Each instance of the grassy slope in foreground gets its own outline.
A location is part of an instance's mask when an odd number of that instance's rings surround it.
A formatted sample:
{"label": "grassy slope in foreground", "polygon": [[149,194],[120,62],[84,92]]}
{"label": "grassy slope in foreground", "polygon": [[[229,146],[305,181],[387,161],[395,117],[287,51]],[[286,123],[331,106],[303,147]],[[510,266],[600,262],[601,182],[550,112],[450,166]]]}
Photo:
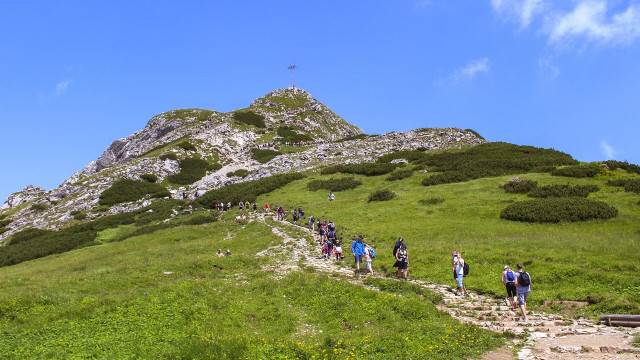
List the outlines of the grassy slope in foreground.
{"label": "grassy slope in foreground", "polygon": [[[459,323],[436,309],[408,284],[401,284],[397,294],[371,291],[331,277],[298,271],[278,281],[259,268],[275,261],[271,258],[257,257],[255,253],[281,242],[265,225],[255,222],[244,225],[233,222],[219,222],[214,224],[169,229],[115,243],[105,244],[39,259],[0,269],[0,282],[3,288],[0,298],[0,331],[3,335],[0,358],[184,358],[195,359],[250,358],[335,358],[428,358],[445,359],[476,356],[503,343],[503,338],[496,334]],[[230,249],[233,254],[229,259],[215,256],[217,248]],[[464,339],[464,346],[458,346],[456,342]]]}
{"label": "grassy slope in foreground", "polygon": [[[298,206],[305,205],[306,214],[336,222],[340,235],[346,238],[360,233],[378,247],[374,269],[393,272],[392,247],[398,237],[403,236],[408,244],[411,261],[410,276],[439,283],[454,285],[450,265],[450,253],[455,249],[462,252],[471,265],[471,274],[465,281],[472,290],[502,297],[507,295],[500,281],[500,274],[504,265],[525,264],[533,279],[533,291],[529,302],[536,307],[546,301],[585,300],[589,297],[595,303],[581,310],[591,316],[607,312],[640,314],[640,210],[637,195],[606,185],[607,176],[594,179],[577,179],[551,176],[547,174],[521,174],[521,178],[539,181],[540,186],[551,184],[598,184],[601,190],[588,196],[615,206],[620,214],[612,220],[553,224],[534,224],[500,220],[500,211],[514,201],[531,199],[523,195],[507,194],[498,186],[513,176],[485,178],[467,182],[425,187],[420,184],[425,175],[417,173],[409,178],[392,182],[385,181],[386,176],[368,177],[354,175],[364,184],[358,188],[337,193],[335,202],[327,202],[328,191],[308,191],[304,183],[320,179],[328,179],[337,175],[316,175],[308,177],[302,185],[292,184],[259,198],[261,204],[265,202]],[[397,197],[387,202],[366,202],[370,193],[387,188],[396,193]],[[424,205],[419,200],[441,198],[446,200],[438,205]],[[554,304],[554,311],[562,310],[562,305]],[[612,174],[625,176],[619,169]]]}

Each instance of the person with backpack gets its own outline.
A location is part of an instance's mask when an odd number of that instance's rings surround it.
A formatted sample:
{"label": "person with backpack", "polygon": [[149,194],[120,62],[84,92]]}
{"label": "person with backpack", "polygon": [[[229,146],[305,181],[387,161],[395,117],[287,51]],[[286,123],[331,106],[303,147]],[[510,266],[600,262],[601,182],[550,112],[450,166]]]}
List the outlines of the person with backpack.
{"label": "person with backpack", "polygon": [[515,284],[516,278],[515,274],[508,265],[505,265],[503,269],[502,276],[502,283],[506,286],[507,296],[508,302],[511,310],[515,310],[517,306],[516,303],[517,293],[517,289]]}
{"label": "person with backpack", "polygon": [[360,236],[355,240],[353,241],[351,250],[354,256],[356,268],[355,273],[356,275],[360,275],[360,264],[362,261],[363,257],[365,253],[365,247],[363,242],[363,238],[364,237]]}
{"label": "person with backpack", "polygon": [[337,236],[335,230],[329,230],[327,234],[327,239],[326,244],[327,242],[327,259],[331,259],[332,257],[333,252],[335,244],[337,241]]}
{"label": "person with backpack", "polygon": [[294,209],[292,214],[293,218],[293,223],[294,225],[298,223],[297,222],[299,218],[297,209]]}
{"label": "person with backpack", "polygon": [[375,275],[372,269],[372,262],[374,257],[375,259],[375,253],[374,249],[370,246],[369,245],[365,245],[365,253],[364,257],[365,265],[365,274]]}
{"label": "person with backpack", "polygon": [[277,210],[277,220],[279,221],[283,221],[284,219],[284,210],[282,205],[281,204]]}
{"label": "person with backpack", "polygon": [[458,291],[457,295],[460,296],[467,295],[468,293],[463,281],[464,277],[465,263],[461,253],[456,253],[456,259],[454,262],[454,267],[457,283],[457,291]]}
{"label": "person with backpack", "polygon": [[398,268],[397,274],[398,278],[402,278],[407,281],[408,272],[409,260],[407,248],[406,243],[401,243],[400,247],[396,253],[396,264],[393,266],[397,266]]}
{"label": "person with backpack", "polygon": [[313,233],[315,230],[315,219],[313,215],[312,214],[309,218],[308,223],[308,227]]}
{"label": "person with backpack", "polygon": [[523,322],[528,322],[527,314],[526,309],[526,300],[529,295],[531,288],[531,277],[524,269],[523,263],[517,265],[518,272],[516,276],[515,283],[517,288],[518,300],[518,304],[522,312],[523,316]]}

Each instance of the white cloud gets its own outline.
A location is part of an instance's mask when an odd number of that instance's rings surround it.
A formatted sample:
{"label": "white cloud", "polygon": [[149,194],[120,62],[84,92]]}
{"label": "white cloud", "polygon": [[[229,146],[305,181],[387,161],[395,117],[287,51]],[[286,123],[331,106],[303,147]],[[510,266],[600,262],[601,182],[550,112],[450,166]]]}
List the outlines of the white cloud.
{"label": "white cloud", "polygon": [[70,83],[74,81],[71,79],[66,79],[56,84],[56,94],[59,95],[65,93]]}
{"label": "white cloud", "polygon": [[558,66],[554,65],[553,61],[553,57],[550,56],[545,58],[539,58],[538,65],[541,77],[547,80],[555,80],[559,76],[560,72]]}
{"label": "white cloud", "polygon": [[522,28],[528,27],[535,16],[543,12],[546,6],[546,2],[543,0],[491,0],[492,6],[497,13],[510,19],[513,19],[519,22]]}
{"label": "white cloud", "polygon": [[490,62],[488,58],[481,58],[483,59],[474,60],[464,67],[460,69],[455,72],[453,78],[457,82],[468,80],[473,80],[477,75],[481,73],[485,73],[490,71]]}
{"label": "white cloud", "polygon": [[602,140],[600,144],[602,152],[602,153],[606,158],[606,160],[610,160],[614,159],[616,152],[616,150],[612,147],[604,140]]}
{"label": "white cloud", "polygon": [[425,8],[431,5],[432,1],[430,0],[419,0],[415,2],[415,6],[418,8]]}
{"label": "white cloud", "polygon": [[566,39],[574,38],[583,36],[590,40],[605,43],[630,43],[640,36],[640,6],[632,4],[624,11],[608,17],[607,12],[608,5],[606,0],[588,0],[579,2],[572,12],[555,16],[550,21],[549,30],[548,28],[550,42],[557,43]]}

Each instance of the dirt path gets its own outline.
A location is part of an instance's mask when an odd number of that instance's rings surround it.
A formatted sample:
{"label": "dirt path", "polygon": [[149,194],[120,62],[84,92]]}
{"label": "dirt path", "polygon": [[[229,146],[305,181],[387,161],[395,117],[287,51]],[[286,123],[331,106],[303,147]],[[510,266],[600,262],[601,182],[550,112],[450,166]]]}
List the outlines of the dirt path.
{"label": "dirt path", "polygon": [[[497,360],[518,358],[522,360],[545,359],[640,359],[640,350],[631,344],[635,334],[640,333],[640,329],[614,328],[596,324],[586,319],[566,319],[558,315],[534,313],[528,313],[529,323],[520,323],[518,314],[510,310],[503,299],[496,299],[472,293],[464,297],[458,297],[450,286],[411,279],[410,282],[427,288],[442,295],[444,301],[437,307],[460,321],[500,333],[509,332],[515,336],[506,347],[486,354],[484,358]],[[253,214],[250,218],[266,223],[275,235],[282,238],[284,246],[278,245],[263,251],[258,255],[268,255],[277,260],[275,264],[264,269],[274,272],[275,276],[281,277],[304,266],[313,268],[320,272],[338,275],[353,283],[363,285],[363,277],[355,277],[352,269],[338,266],[333,260],[325,260],[321,258],[321,251],[317,241],[317,236],[307,229],[287,222],[266,221],[264,214]],[[286,252],[286,256],[278,256]]]}

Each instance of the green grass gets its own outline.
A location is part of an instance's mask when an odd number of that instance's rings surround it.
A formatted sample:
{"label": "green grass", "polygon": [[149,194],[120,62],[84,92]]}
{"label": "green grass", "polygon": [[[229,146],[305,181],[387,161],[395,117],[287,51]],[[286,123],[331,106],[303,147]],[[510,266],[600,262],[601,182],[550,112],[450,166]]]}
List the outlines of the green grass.
{"label": "green grass", "polygon": [[[640,236],[640,209],[637,195],[606,185],[608,177],[602,176],[591,179],[562,179],[572,185],[598,185],[601,190],[590,195],[590,199],[601,200],[617,208],[618,216],[612,220],[553,224],[532,224],[501,220],[500,211],[513,202],[529,199],[525,195],[505,193],[499,186],[513,176],[485,178],[467,182],[426,187],[421,186],[422,176],[415,175],[409,178],[392,182],[384,181],[384,176],[369,177],[356,176],[364,185],[338,193],[334,202],[327,201],[325,193],[308,191],[305,187],[294,183],[259,198],[258,203],[302,204],[307,213],[321,219],[330,218],[338,225],[338,231],[345,239],[363,233],[366,241],[378,245],[377,267],[391,273],[393,260],[384,258],[400,235],[408,242],[412,262],[410,276],[440,283],[451,283],[448,257],[453,249],[461,251],[473,267],[473,274],[467,278],[467,285],[475,291],[502,297],[504,289],[498,278],[504,264],[524,263],[532,276],[534,287],[531,297],[531,305],[536,307],[546,300],[584,300],[590,295],[601,295],[606,300],[575,311],[592,317],[602,312],[640,313]],[[398,196],[385,202],[366,202],[370,193],[388,188]],[[524,179],[537,181],[542,186],[557,183],[558,179],[549,174],[519,174]],[[420,201],[429,198],[445,199],[443,203],[427,207]],[[330,177],[316,174],[307,178],[307,182]]]}
{"label": "green grass", "polygon": [[[0,352],[1,358],[177,358],[204,359],[325,358],[339,359],[356,358],[378,359],[427,357],[441,359],[474,357],[504,344],[504,338],[494,333],[459,323],[434,307],[438,298],[406,284],[377,281],[373,285],[382,288],[382,292],[372,291],[336,278],[299,271],[278,280],[259,270],[261,265],[274,263],[270,257],[257,257],[256,253],[281,241],[265,225],[255,222],[243,225],[231,221],[201,226],[181,227],[46,258],[0,270],[0,279],[4,290],[0,295],[0,329],[4,339]],[[217,248],[232,250],[232,256],[228,258],[214,256]],[[456,339],[466,338],[465,346],[457,346]],[[430,301],[423,301],[425,293]]]}

